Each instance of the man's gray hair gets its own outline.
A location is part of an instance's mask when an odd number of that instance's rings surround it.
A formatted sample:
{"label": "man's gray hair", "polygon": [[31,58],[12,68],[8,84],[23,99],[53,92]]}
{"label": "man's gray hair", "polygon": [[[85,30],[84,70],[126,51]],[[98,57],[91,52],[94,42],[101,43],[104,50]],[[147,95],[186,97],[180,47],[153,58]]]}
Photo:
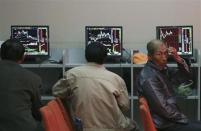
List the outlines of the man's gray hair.
{"label": "man's gray hair", "polygon": [[147,43],[147,48],[148,56],[152,56],[158,49],[160,45],[165,44],[162,40],[155,39],[150,41]]}

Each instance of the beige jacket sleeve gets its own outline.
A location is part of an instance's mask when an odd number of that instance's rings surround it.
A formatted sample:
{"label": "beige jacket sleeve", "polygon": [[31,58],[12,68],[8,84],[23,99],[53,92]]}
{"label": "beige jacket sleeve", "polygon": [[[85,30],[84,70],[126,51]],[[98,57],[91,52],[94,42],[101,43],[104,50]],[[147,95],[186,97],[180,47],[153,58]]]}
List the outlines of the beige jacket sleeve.
{"label": "beige jacket sleeve", "polygon": [[120,79],[120,83],[119,88],[120,86],[119,90],[115,90],[113,93],[115,96],[118,104],[122,112],[127,112],[130,108],[129,109],[130,106],[128,93],[125,82],[123,81],[125,80]]}
{"label": "beige jacket sleeve", "polygon": [[61,79],[57,82],[56,83],[53,87],[52,90],[54,96],[62,98],[67,98],[72,96],[73,94],[74,89],[75,89],[77,88],[73,86],[76,80],[75,76],[73,74],[67,73],[66,73],[64,77],[64,78]]}

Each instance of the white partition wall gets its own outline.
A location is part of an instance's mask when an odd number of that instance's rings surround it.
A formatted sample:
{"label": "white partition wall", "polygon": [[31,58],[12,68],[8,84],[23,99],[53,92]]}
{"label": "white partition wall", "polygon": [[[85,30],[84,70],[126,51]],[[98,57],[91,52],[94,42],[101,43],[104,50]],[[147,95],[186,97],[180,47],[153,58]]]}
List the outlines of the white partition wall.
{"label": "white partition wall", "polygon": [[201,0],[0,0],[0,40],[4,40],[10,37],[10,26],[18,24],[28,25],[32,24],[41,25],[45,24],[50,26],[50,43],[52,47],[65,48],[84,47],[85,37],[84,30],[86,25],[112,25],[123,26],[123,39],[124,47],[132,49],[137,48],[142,48],[145,46],[146,42],[156,37],[155,27],[161,25],[193,25],[194,29],[194,38],[195,48],[201,49]]}

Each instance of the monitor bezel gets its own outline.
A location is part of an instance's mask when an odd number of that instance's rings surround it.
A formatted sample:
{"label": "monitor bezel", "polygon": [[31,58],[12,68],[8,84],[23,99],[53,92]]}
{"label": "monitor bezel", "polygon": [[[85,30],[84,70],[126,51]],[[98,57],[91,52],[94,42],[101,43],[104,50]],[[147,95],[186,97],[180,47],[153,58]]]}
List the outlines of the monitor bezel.
{"label": "monitor bezel", "polygon": [[88,44],[88,37],[87,28],[119,28],[121,31],[121,35],[120,35],[121,37],[120,44],[121,42],[120,46],[120,50],[121,54],[119,55],[107,55],[107,57],[108,59],[113,58],[120,58],[121,59],[123,55],[123,26],[95,26],[91,25],[93,26],[85,26],[85,48]]}
{"label": "monitor bezel", "polygon": [[51,57],[50,56],[50,38],[49,25],[11,25],[11,29],[10,27],[11,31],[10,38],[14,38],[12,36],[12,30],[14,27],[18,28],[19,27],[23,27],[21,28],[25,27],[38,28],[42,27],[40,28],[47,28],[47,33],[48,37],[47,39],[48,43],[47,41],[48,44],[47,45],[48,53],[47,51],[48,54],[47,55],[43,55],[39,54],[40,55],[35,55],[25,54],[25,58],[29,59],[30,58],[38,57],[44,59]]}
{"label": "monitor bezel", "polygon": [[192,31],[191,34],[192,32],[192,53],[190,54],[184,54],[186,55],[182,54],[180,54],[178,55],[184,58],[193,57],[194,51],[193,47],[194,43],[193,38],[193,25],[171,25],[169,26],[156,26],[156,39],[160,39],[160,31],[158,31],[162,28],[181,28],[190,27]]}

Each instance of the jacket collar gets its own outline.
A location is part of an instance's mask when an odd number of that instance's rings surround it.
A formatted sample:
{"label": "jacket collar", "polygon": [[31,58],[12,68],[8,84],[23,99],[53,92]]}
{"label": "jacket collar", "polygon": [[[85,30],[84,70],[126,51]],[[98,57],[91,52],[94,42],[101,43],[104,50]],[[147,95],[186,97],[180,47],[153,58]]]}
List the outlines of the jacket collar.
{"label": "jacket collar", "polygon": [[85,65],[89,66],[93,66],[99,68],[105,69],[104,65],[102,64],[98,64],[93,62],[89,62]]}
{"label": "jacket collar", "polygon": [[152,61],[150,60],[149,60],[146,65],[147,65],[159,71],[167,70],[167,65],[162,69]]}

